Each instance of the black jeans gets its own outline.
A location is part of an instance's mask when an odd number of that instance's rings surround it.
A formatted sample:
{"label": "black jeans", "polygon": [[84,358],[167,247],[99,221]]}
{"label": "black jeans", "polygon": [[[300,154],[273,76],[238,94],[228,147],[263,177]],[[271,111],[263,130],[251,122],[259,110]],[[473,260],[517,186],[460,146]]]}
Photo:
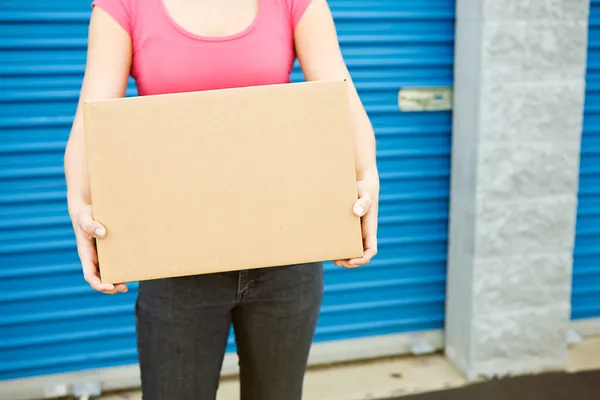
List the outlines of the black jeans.
{"label": "black jeans", "polygon": [[306,366],[323,294],[323,268],[320,263],[299,265],[141,282],[136,307],[138,348],[144,400],[214,400],[217,392],[222,364],[230,328],[233,322],[240,364],[241,400],[300,400]]}

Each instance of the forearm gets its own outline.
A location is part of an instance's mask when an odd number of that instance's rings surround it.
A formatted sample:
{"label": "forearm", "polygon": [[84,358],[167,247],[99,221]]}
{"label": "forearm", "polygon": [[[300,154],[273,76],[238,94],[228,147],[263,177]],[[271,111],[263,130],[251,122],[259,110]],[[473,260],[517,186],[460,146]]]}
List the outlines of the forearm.
{"label": "forearm", "polygon": [[69,213],[73,219],[82,207],[91,204],[91,198],[87,163],[86,159],[82,116],[80,107],[77,111],[65,152],[64,161],[65,174],[67,186],[67,197]]}
{"label": "forearm", "polygon": [[368,182],[369,186],[369,190],[373,196],[377,196],[379,189],[379,178],[376,160],[376,143],[373,129],[367,114],[354,85],[351,82],[349,90],[351,116],[354,129],[355,155],[357,181]]}
{"label": "forearm", "polygon": [[91,197],[87,163],[85,150],[82,105],[82,101],[123,97],[127,87],[127,82],[131,66],[132,52],[131,40],[127,32],[110,16],[100,8],[93,8],[90,24],[86,68],[80,95],[80,99],[65,152],[64,165],[67,184],[67,195],[69,211],[72,219],[85,207],[91,205]]}

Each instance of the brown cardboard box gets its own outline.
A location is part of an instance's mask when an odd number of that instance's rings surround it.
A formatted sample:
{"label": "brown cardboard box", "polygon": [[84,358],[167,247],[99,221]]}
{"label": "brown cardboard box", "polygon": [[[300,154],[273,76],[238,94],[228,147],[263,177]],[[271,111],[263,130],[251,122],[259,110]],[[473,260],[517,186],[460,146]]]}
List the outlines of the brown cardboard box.
{"label": "brown cardboard box", "polygon": [[314,82],[84,102],[85,135],[95,219],[104,224],[108,232],[106,238],[98,241],[99,264],[103,281],[113,283],[303,263],[361,256],[363,252],[359,219],[352,214],[352,207],[357,197],[352,135],[346,82]]}

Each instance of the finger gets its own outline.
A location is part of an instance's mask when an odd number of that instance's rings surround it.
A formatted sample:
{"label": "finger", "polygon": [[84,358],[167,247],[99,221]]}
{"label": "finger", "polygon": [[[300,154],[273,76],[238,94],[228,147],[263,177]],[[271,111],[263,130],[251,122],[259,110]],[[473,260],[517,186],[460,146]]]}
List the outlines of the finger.
{"label": "finger", "polygon": [[93,289],[104,293],[111,294],[117,293],[118,291],[114,285],[109,283],[103,283],[100,278],[97,267],[92,261],[88,260],[82,260],[84,276],[84,278]]}
{"label": "finger", "polygon": [[377,250],[377,239],[376,232],[369,232],[371,233],[367,233],[365,237],[363,242],[364,244],[365,252],[368,250],[374,251],[375,253],[373,256],[376,254]]}
{"label": "finger", "polygon": [[348,269],[355,268],[355,266],[350,264],[349,261],[350,260],[337,260],[333,262],[335,263],[334,264],[340,267],[346,268]]}
{"label": "finger", "polygon": [[112,284],[106,283],[102,283],[101,279],[96,273],[92,272],[85,272],[84,275],[85,280],[89,283],[92,288],[98,291],[105,292],[112,292],[112,291],[116,292],[116,287]]}
{"label": "finger", "polygon": [[119,283],[114,285],[116,291],[120,293],[124,293],[128,292],[128,288],[126,284],[124,283]]}
{"label": "finger", "polygon": [[352,259],[347,262],[354,267],[355,267],[368,264],[375,256],[377,254],[377,250],[373,248],[367,248],[364,253],[363,257]]}
{"label": "finger", "polygon": [[365,196],[360,198],[355,202],[353,209],[353,213],[357,216],[362,218],[368,211],[373,203],[373,201],[369,195]]}
{"label": "finger", "polygon": [[97,275],[93,274],[84,274],[85,279],[90,285],[94,290],[107,294],[115,294],[120,291],[112,284],[106,283],[102,283],[100,279]]}
{"label": "finger", "polygon": [[363,241],[364,245],[364,251],[363,256],[349,260],[349,263],[356,266],[368,264],[371,260],[377,253],[377,238],[376,234],[371,233],[371,234],[367,233]]}
{"label": "finger", "polygon": [[91,213],[85,212],[80,215],[79,220],[79,225],[84,232],[88,235],[97,238],[103,238],[106,234],[106,229],[99,223],[93,220]]}

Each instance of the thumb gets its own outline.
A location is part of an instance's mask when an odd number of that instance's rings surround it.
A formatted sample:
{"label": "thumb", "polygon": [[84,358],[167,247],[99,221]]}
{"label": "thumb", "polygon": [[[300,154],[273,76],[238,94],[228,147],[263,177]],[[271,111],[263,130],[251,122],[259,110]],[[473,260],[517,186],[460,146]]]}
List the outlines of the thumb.
{"label": "thumb", "polygon": [[89,213],[86,209],[84,212],[80,214],[79,219],[79,224],[81,228],[84,232],[90,236],[97,238],[103,238],[106,234],[106,230],[101,224],[97,222],[93,219],[91,211]]}
{"label": "thumb", "polygon": [[361,217],[365,215],[368,211],[373,203],[372,199],[368,196],[364,196],[364,197],[359,198],[354,205],[353,210],[353,212],[356,216]]}

